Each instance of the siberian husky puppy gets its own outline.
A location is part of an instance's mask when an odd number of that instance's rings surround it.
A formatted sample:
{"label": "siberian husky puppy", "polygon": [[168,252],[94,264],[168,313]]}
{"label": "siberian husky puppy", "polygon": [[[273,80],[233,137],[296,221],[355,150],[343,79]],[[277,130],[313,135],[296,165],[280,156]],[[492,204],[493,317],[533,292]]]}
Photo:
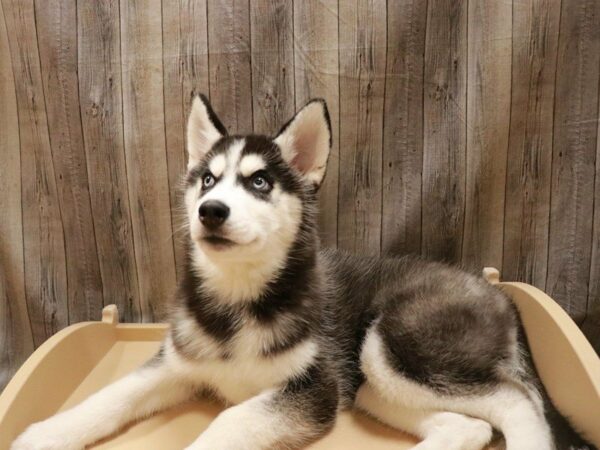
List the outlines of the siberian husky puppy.
{"label": "siberian husky puppy", "polygon": [[204,97],[195,97],[187,128],[188,167],[184,200],[189,224],[187,264],[171,317],[171,328],[158,354],[142,367],[98,392],[74,408],[29,427],[13,444],[12,450],[79,449],[119,430],[126,424],[182,402],[206,390],[229,405],[189,447],[196,450],[298,448],[320,437],[333,427],[339,410],[355,406],[381,421],[420,437],[419,450],[479,450],[491,440],[493,428],[503,432],[509,450],[539,450],[585,448],[585,444],[549,403],[535,373],[515,308],[506,296],[483,279],[449,266],[409,257],[383,259],[358,257],[337,251],[320,249],[316,226],[316,194],[324,176],[332,139],[327,108],[322,100],[310,101],[274,138],[259,135],[229,136]]}

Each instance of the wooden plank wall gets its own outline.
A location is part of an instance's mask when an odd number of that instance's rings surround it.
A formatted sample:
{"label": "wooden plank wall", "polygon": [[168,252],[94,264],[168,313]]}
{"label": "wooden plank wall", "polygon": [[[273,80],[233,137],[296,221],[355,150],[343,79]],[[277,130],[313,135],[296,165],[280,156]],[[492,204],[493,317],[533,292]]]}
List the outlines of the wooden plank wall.
{"label": "wooden plank wall", "polygon": [[581,317],[600,304],[600,145],[599,134],[600,4],[597,0],[516,0],[505,2],[454,0],[295,0],[106,0],[0,0],[0,36],[0,254],[0,387],[34,348],[68,323],[99,318],[101,306],[116,302],[124,321],[157,321],[174,290],[183,258],[180,236],[184,235],[178,188],[185,165],[184,131],[187,113],[193,93],[206,92],[230,132],[273,132],[312,96],[328,100],[335,139],[327,177],[321,193],[321,228],[324,244],[366,254],[418,253],[477,269],[489,264],[501,269],[505,278],[526,281],[546,290],[572,314]]}

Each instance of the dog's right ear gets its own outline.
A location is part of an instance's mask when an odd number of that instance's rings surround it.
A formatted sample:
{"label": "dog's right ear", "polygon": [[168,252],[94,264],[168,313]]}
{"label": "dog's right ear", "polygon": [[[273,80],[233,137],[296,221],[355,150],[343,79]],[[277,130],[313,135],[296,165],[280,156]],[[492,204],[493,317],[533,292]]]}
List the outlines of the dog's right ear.
{"label": "dog's right ear", "polygon": [[204,95],[200,94],[193,99],[191,110],[187,125],[187,134],[188,170],[195,166],[208,152],[219,139],[228,133],[212,109],[207,99]]}
{"label": "dog's right ear", "polygon": [[325,101],[321,99],[313,99],[308,103],[286,124],[273,141],[279,146],[283,159],[298,170],[304,179],[312,183],[316,189],[320,186],[325,174],[327,162],[332,142],[332,135],[329,115]]}

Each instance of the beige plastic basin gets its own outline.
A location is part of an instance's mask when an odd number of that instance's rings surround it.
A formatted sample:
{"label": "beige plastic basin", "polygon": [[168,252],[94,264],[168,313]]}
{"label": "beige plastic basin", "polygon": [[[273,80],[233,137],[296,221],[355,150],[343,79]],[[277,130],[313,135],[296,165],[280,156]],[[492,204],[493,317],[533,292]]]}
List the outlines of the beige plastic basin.
{"label": "beige plastic basin", "polygon": [[[92,393],[136,368],[155,353],[168,327],[162,324],[118,324],[116,307],[112,305],[104,308],[102,322],[90,322],[73,325],[56,334],[40,347],[23,365],[0,396],[0,449],[7,449],[14,438],[30,424],[76,404]],[[514,299],[521,313],[536,364],[546,387],[563,414],[568,415],[595,445],[600,446],[600,361],[578,328],[555,302],[537,288],[521,283],[500,283],[501,287]],[[181,449],[193,441],[208,425],[222,408],[216,404],[200,401],[183,405],[130,426],[117,435],[93,446],[97,449],[162,449]],[[412,448],[417,442],[414,438],[380,424],[356,412],[341,415],[333,431],[309,448],[314,449],[343,449],[396,450]],[[485,273],[491,283],[498,283],[498,272],[487,268]]]}

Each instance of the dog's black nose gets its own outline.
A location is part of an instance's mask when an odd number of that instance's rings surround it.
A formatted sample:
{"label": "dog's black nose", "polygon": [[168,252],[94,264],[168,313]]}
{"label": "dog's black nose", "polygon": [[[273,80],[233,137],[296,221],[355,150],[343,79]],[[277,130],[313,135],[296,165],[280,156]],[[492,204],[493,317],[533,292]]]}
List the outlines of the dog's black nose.
{"label": "dog's black nose", "polygon": [[228,217],[230,212],[229,207],[222,202],[217,200],[207,200],[200,205],[199,212],[200,222],[207,228],[211,229],[215,229],[222,225]]}

